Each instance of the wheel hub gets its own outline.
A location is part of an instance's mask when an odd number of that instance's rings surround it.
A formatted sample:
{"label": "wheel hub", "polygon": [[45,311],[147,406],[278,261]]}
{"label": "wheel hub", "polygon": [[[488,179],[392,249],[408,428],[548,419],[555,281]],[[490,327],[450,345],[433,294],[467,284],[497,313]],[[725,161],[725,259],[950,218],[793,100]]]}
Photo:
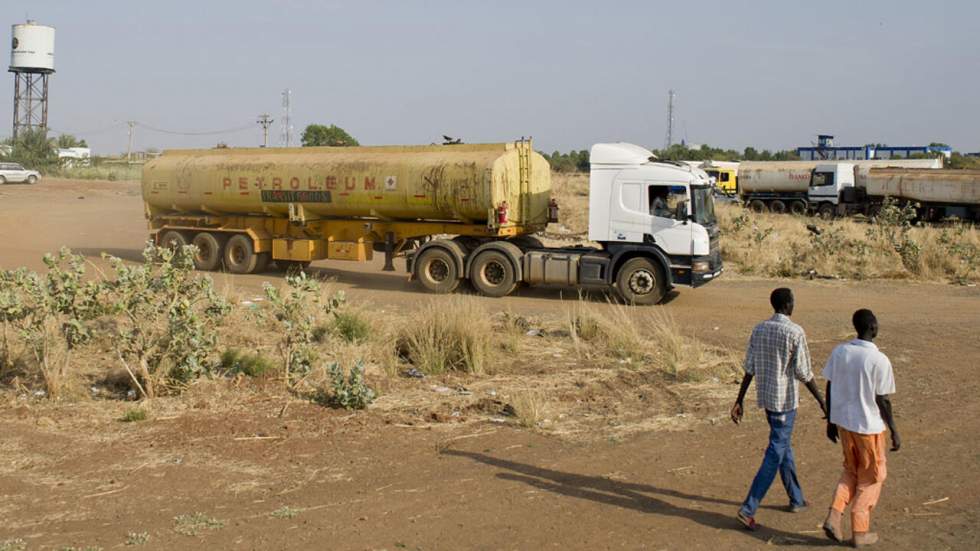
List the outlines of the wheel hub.
{"label": "wheel hub", "polygon": [[506,276],[506,272],[503,266],[498,262],[488,262],[483,270],[483,276],[486,282],[495,285],[500,285],[504,280]]}
{"label": "wheel hub", "polygon": [[628,282],[630,290],[637,295],[642,295],[649,294],[654,289],[655,283],[655,277],[649,270],[638,270],[630,275]]}
{"label": "wheel hub", "polygon": [[441,259],[434,259],[429,264],[427,271],[430,278],[435,281],[440,282],[444,281],[447,279],[449,272],[449,266]]}

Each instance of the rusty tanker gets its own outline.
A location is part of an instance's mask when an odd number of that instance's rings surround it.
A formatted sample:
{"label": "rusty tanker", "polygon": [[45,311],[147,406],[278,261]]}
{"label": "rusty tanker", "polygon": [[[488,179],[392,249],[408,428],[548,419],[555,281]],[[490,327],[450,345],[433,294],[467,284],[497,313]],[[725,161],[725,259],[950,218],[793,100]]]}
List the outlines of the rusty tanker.
{"label": "rusty tanker", "polygon": [[[465,279],[478,291],[489,296],[505,296],[521,284],[609,287],[631,303],[657,303],[675,283],[705,282],[720,272],[720,262],[693,261],[692,225],[678,221],[670,245],[687,255],[678,255],[639,237],[636,246],[621,232],[614,232],[606,212],[598,235],[615,235],[624,242],[601,247],[547,248],[533,235],[557,219],[558,207],[551,197],[551,169],[544,157],[534,151],[528,139],[508,143],[476,145],[286,148],[171,150],[144,165],[142,191],[152,240],[168,247],[195,245],[195,266],[202,270],[224,270],[240,274],[260,272],[273,265],[281,270],[305,269],[311,262],[324,259],[366,261],[383,252],[385,271],[394,271],[394,258],[405,257],[408,274],[432,292],[452,292]],[[708,182],[690,172],[676,174],[688,209],[694,201],[703,210],[712,206],[690,193]],[[619,144],[602,144],[617,164],[624,161],[615,152],[636,152]],[[627,157],[635,165],[652,164],[643,154]],[[694,267],[715,271],[695,279]],[[702,257],[709,257],[706,235],[704,241]]]}

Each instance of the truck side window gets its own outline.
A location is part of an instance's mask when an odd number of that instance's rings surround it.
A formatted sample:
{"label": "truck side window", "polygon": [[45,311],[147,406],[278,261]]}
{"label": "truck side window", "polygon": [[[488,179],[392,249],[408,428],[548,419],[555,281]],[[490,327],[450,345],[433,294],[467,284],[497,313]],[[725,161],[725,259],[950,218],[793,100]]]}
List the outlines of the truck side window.
{"label": "truck side window", "polygon": [[729,173],[725,172],[721,173],[720,174],[720,181],[723,182],[728,182],[729,180]]}
{"label": "truck side window", "polygon": [[675,189],[671,186],[661,185],[652,185],[648,187],[648,193],[649,211],[651,215],[666,218],[675,218],[676,208],[677,203],[686,199],[686,194],[677,192],[678,191],[684,191],[683,187]]}
{"label": "truck side window", "polygon": [[834,185],[834,174],[831,172],[813,172],[811,187],[827,186]]}

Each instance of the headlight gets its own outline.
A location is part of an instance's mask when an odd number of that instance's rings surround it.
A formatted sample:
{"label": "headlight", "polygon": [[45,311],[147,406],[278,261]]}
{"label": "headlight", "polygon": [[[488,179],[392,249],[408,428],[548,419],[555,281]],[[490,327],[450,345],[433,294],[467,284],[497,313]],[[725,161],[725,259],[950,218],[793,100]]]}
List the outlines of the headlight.
{"label": "headlight", "polygon": [[694,261],[692,265],[692,270],[695,272],[706,272],[710,271],[710,263],[705,260],[700,260],[698,261]]}

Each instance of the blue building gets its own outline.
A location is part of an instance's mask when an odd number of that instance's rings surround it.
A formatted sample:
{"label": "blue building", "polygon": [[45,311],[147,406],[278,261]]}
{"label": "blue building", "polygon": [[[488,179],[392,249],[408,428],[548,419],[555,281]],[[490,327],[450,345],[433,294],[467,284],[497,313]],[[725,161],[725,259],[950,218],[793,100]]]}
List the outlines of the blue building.
{"label": "blue building", "polygon": [[818,144],[814,146],[797,148],[797,152],[802,160],[857,160],[880,159],[894,159],[907,158],[916,154],[942,155],[947,159],[951,158],[952,148],[945,146],[888,146],[878,145],[850,146],[835,146],[833,135],[818,135]]}

